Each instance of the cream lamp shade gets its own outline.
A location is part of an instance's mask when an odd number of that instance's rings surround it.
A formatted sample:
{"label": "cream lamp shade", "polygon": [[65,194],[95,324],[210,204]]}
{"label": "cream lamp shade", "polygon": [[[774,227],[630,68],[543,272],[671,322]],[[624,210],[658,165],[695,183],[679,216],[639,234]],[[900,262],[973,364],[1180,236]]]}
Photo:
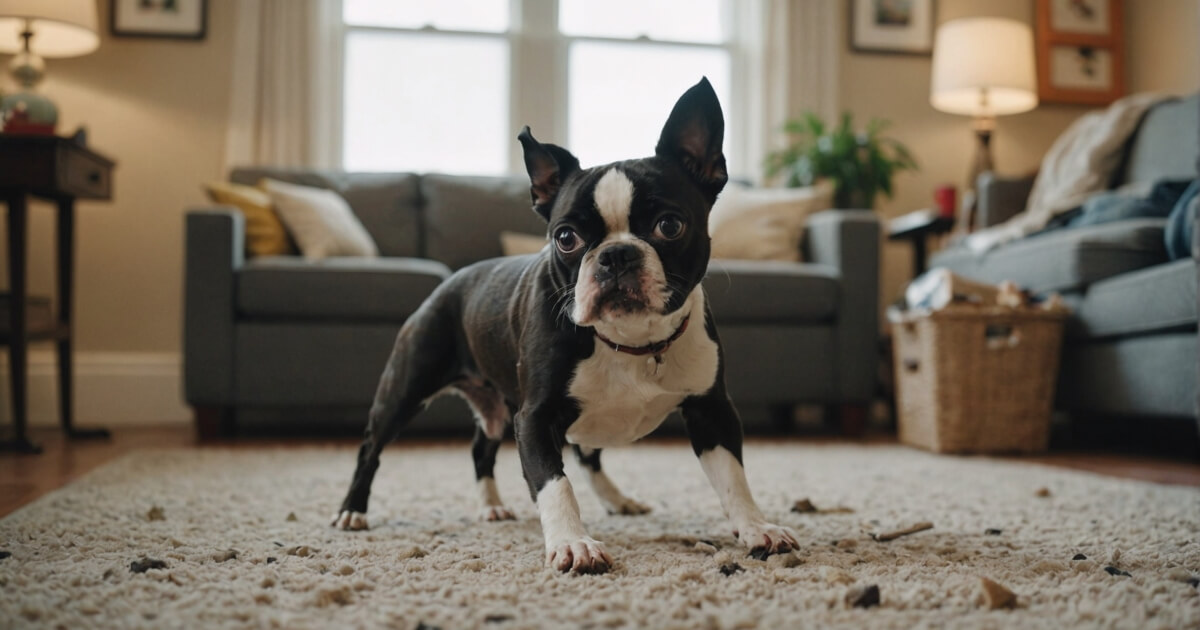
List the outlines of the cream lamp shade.
{"label": "cream lamp shade", "polygon": [[1009,19],[990,17],[972,17],[948,21],[938,28],[935,39],[930,101],[933,107],[944,112],[981,117],[988,117],[1025,112],[1037,107],[1036,79],[1032,30],[1028,24]]}
{"label": "cream lamp shade", "polygon": [[0,0],[0,54],[13,54],[22,52],[24,47],[23,33],[27,24],[34,35],[30,41],[31,52],[42,57],[69,57],[87,54],[99,48],[98,22],[96,0]]}

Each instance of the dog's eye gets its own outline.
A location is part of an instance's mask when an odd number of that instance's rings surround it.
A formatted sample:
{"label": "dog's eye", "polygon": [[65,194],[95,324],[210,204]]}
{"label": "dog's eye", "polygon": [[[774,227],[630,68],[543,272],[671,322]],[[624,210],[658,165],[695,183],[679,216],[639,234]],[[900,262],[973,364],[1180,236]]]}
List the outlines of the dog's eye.
{"label": "dog's eye", "polygon": [[569,254],[574,252],[582,245],[582,241],[573,229],[564,227],[560,229],[556,232],[554,240],[557,247],[563,254]]}
{"label": "dog's eye", "polygon": [[655,228],[655,235],[660,238],[668,240],[674,240],[680,238],[683,234],[685,230],[685,225],[683,221],[680,217],[673,215],[670,215],[660,218]]}

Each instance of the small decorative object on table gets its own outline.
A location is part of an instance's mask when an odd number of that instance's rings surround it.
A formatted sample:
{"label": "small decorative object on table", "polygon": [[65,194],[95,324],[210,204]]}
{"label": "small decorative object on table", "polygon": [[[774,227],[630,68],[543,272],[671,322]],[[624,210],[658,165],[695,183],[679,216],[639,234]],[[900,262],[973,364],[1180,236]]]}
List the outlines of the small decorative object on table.
{"label": "small decorative object on table", "polygon": [[1034,305],[1010,283],[995,287],[971,283],[946,272],[935,271],[913,284],[925,290],[910,291],[909,302],[919,301],[922,307],[905,312],[889,311],[893,332],[900,441],[936,452],[963,453],[1031,452],[1046,450],[1066,311],[1057,295]]}
{"label": "small decorative object on table", "polygon": [[873,209],[876,196],[881,191],[890,198],[893,191],[892,177],[899,171],[916,170],[917,164],[908,149],[899,141],[882,135],[890,123],[881,119],[872,119],[862,132],[855,131],[851,113],[844,112],[837,127],[828,126],[814,113],[806,113],[800,118],[786,122],[783,129],[789,136],[789,146],[768,155],[766,162],[768,176],[784,175],[788,187],[811,186],[819,180],[828,179],[834,183],[834,207],[840,209]]}

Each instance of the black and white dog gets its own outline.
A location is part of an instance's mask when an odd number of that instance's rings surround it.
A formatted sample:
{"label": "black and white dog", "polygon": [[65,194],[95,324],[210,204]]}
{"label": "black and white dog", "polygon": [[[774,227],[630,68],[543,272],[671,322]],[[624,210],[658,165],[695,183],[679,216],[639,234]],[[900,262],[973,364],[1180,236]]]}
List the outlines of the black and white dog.
{"label": "black and white dog", "polygon": [[526,127],[519,136],[532,186],[533,209],[548,222],[552,243],[535,255],[488,260],[462,269],[444,282],[403,326],[379,385],[350,489],[333,524],[341,529],[365,529],[368,496],[382,449],[428,400],[445,391],[465,397],[478,419],[472,450],[485,520],[513,519],[498,497],[493,476],[494,460],[508,421],[512,421],[524,475],[540,513],[548,564],[561,571],[605,572],[613,563],[601,544],[589,537],[564,468],[562,449],[569,442],[588,473],[592,488],[610,513],[642,514],[650,508],[621,494],[601,469],[600,448],[633,442],[654,430],[672,410],[680,409],[695,453],[743,544],[760,553],[784,552],[798,547],[792,531],[769,523],[752,498],[742,467],[742,431],[739,417],[726,392],[718,334],[700,284],[709,260],[708,214],[728,178],[722,148],[724,124],[719,101],[706,78],[680,97],[663,129],[654,156],[582,170],[576,157],[559,146],[537,142]]}

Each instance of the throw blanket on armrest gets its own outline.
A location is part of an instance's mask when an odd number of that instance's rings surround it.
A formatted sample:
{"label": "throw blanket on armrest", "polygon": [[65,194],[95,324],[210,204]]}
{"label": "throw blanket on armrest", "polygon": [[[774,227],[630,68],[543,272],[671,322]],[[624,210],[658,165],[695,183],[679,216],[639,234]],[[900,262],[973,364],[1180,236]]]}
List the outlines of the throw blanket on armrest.
{"label": "throw blanket on armrest", "polygon": [[1044,157],[1030,194],[1026,210],[1001,224],[969,235],[966,240],[967,247],[976,253],[983,253],[1003,244],[1026,236],[1043,228],[1056,216],[1079,206],[1092,194],[1106,189],[1114,171],[1119,166],[1124,145],[1134,131],[1146,110],[1166,98],[1155,94],[1138,94],[1129,96],[1115,102],[1105,110],[1088,113],[1076,121],[1057,139]]}

